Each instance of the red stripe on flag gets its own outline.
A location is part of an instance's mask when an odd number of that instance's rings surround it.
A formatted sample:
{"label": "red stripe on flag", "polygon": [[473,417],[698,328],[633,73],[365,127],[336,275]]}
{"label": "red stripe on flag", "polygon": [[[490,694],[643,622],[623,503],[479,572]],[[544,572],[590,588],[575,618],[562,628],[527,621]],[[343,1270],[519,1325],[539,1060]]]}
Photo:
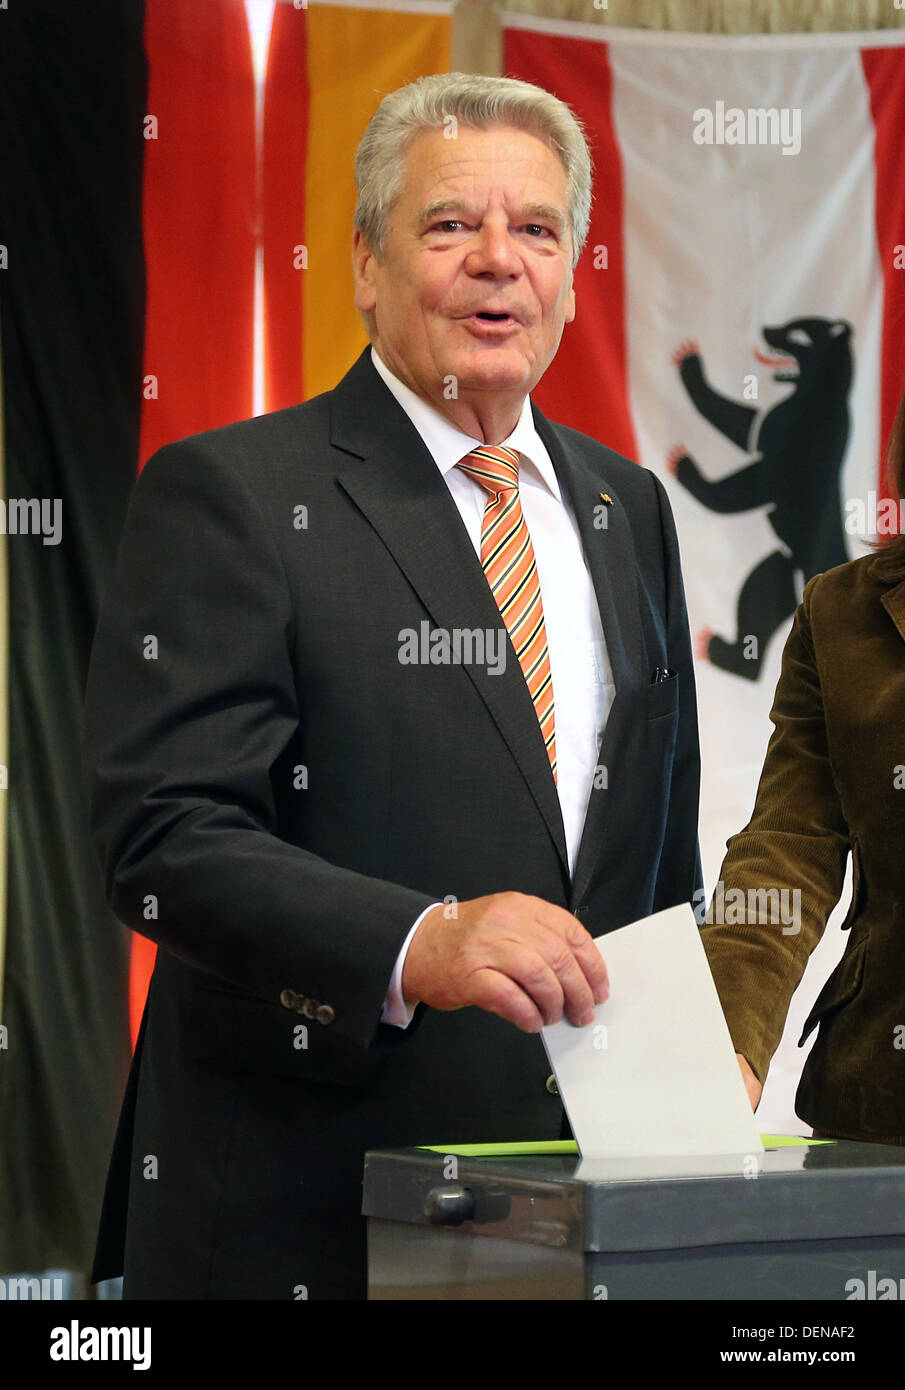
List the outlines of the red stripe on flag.
{"label": "red stripe on flag", "polygon": [[[623,180],[621,159],[612,116],[612,80],[608,44],[511,29],[504,31],[504,68],[506,75],[535,83],[566,101],[585,125],[594,161],[594,199],[588,240],[575,272],[576,317],[572,325],[566,325],[559,351],[532,396],[544,413],[598,439],[628,457],[638,458],[637,445],[629,406],[623,242]],[[605,248],[606,268],[595,268],[595,258],[601,261],[605,252],[594,248]]]}
{"label": "red stripe on flag", "polygon": [[902,127],[905,120],[905,48],[892,47],[862,50],[861,58],[869,92],[875,135],[875,217],[878,249],[884,282],[884,299],[882,339],[879,496],[890,496],[883,463],[886,446],[905,381],[905,292],[903,288],[903,270],[895,268],[896,247],[905,246],[905,181],[902,176]]}
{"label": "red stripe on flag", "polygon": [[144,368],[158,379],[158,398],[143,402],[141,460],[166,442],[252,414],[253,316],[255,229],[255,155],[254,88],[251,54],[243,0],[147,0],[144,38],[149,64],[148,112],[158,121],[158,139],[146,140],[143,213],[148,292]]}
{"label": "red stripe on flag", "polygon": [[304,245],[304,204],[306,160],[309,123],[309,88],[307,66],[307,11],[287,4],[277,4],[270,43],[264,113],[262,230],[264,263],[264,300],[267,410],[276,410],[303,400],[302,359],[302,278],[306,272],[295,249]]}
{"label": "red stripe on flag", "polygon": [[[140,458],[142,463],[159,447],[178,438],[249,416],[252,412],[253,326],[255,231],[255,140],[253,68],[243,0],[147,0],[144,32],[149,68],[148,117],[156,121],[156,139],[147,118],[143,183],[143,217],[147,286]],[[155,943],[133,934],[129,986],[131,1033],[134,1047],[156,953]]]}

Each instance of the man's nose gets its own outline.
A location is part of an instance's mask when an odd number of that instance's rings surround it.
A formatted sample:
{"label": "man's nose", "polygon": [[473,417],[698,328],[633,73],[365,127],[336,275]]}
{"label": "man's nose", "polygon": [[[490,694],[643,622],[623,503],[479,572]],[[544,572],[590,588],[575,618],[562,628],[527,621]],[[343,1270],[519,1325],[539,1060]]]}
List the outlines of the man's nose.
{"label": "man's nose", "polygon": [[522,270],[522,259],[518,248],[514,243],[508,227],[483,223],[469,247],[465,262],[465,270],[473,276],[491,274],[497,277],[516,275]]}

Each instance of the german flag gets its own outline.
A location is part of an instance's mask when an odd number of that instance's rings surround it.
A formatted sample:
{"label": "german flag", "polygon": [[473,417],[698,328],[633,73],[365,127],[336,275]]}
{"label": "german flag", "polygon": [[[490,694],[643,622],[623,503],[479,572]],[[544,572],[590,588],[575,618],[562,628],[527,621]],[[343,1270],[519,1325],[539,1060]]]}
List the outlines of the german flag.
{"label": "german flag", "polygon": [[0,534],[0,1095],[0,1271],[89,1268],[114,1127],[154,960],[154,944],[121,928],[110,915],[88,830],[86,792],[80,761],[82,698],[91,640],[137,471],[160,446],[186,435],[301,401],[336,384],[365,344],[353,301],[351,247],[355,146],[382,96],[421,75],[449,69],[452,4],[393,0],[320,4],[310,0],[82,0],[28,0],[2,16],[0,115],[4,145],[0,192],[0,323],[3,423],[0,469],[3,497],[60,499],[61,539]]}

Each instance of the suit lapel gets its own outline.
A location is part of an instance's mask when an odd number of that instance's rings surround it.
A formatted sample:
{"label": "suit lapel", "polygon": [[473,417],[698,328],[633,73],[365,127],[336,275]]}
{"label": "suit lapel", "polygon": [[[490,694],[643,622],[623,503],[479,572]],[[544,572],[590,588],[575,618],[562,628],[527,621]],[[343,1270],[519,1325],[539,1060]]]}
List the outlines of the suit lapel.
{"label": "suit lapel", "polygon": [[[650,681],[652,673],[646,672],[633,541],[627,517],[614,485],[601,473],[585,464],[567,438],[532,403],[536,428],[551,457],[558,479],[576,517],[585,558],[597,599],[616,691],[615,697],[598,752],[598,767],[606,770],[606,778],[594,777],[573,876],[572,906],[580,905],[587,893],[606,836],[607,822],[613,803],[610,790],[617,772],[620,747],[626,747],[628,722],[637,715],[638,690]],[[612,505],[602,503],[601,492],[612,498]],[[631,775],[629,770],[620,768],[618,776]],[[599,517],[605,519],[605,527],[594,523]]]}
{"label": "suit lapel", "polygon": [[367,349],[331,394],[331,444],[354,457],[337,471],[338,483],[363,513],[396,560],[436,627],[448,630],[474,628],[504,632],[508,659],[501,673],[491,675],[486,666],[467,664],[462,667],[483,701],[527,782],[567,873],[567,850],[557,794],[530,694],[479,561],[449,490],[415,427],[375,371]]}

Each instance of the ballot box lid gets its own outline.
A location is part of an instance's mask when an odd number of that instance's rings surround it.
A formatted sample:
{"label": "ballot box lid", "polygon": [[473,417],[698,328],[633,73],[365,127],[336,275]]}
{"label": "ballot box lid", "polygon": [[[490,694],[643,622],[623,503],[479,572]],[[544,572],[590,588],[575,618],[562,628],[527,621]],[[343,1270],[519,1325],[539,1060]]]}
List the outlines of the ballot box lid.
{"label": "ballot box lid", "polygon": [[621,1159],[590,1163],[571,1154],[481,1158],[410,1149],[368,1151],[365,1158],[362,1211],[366,1217],[420,1225],[455,1227],[469,1233],[570,1250],[618,1252],[683,1249],[724,1244],[905,1235],[905,1147],[839,1141],[818,1146],[780,1148],[737,1160],[657,1162],[647,1159]]}

